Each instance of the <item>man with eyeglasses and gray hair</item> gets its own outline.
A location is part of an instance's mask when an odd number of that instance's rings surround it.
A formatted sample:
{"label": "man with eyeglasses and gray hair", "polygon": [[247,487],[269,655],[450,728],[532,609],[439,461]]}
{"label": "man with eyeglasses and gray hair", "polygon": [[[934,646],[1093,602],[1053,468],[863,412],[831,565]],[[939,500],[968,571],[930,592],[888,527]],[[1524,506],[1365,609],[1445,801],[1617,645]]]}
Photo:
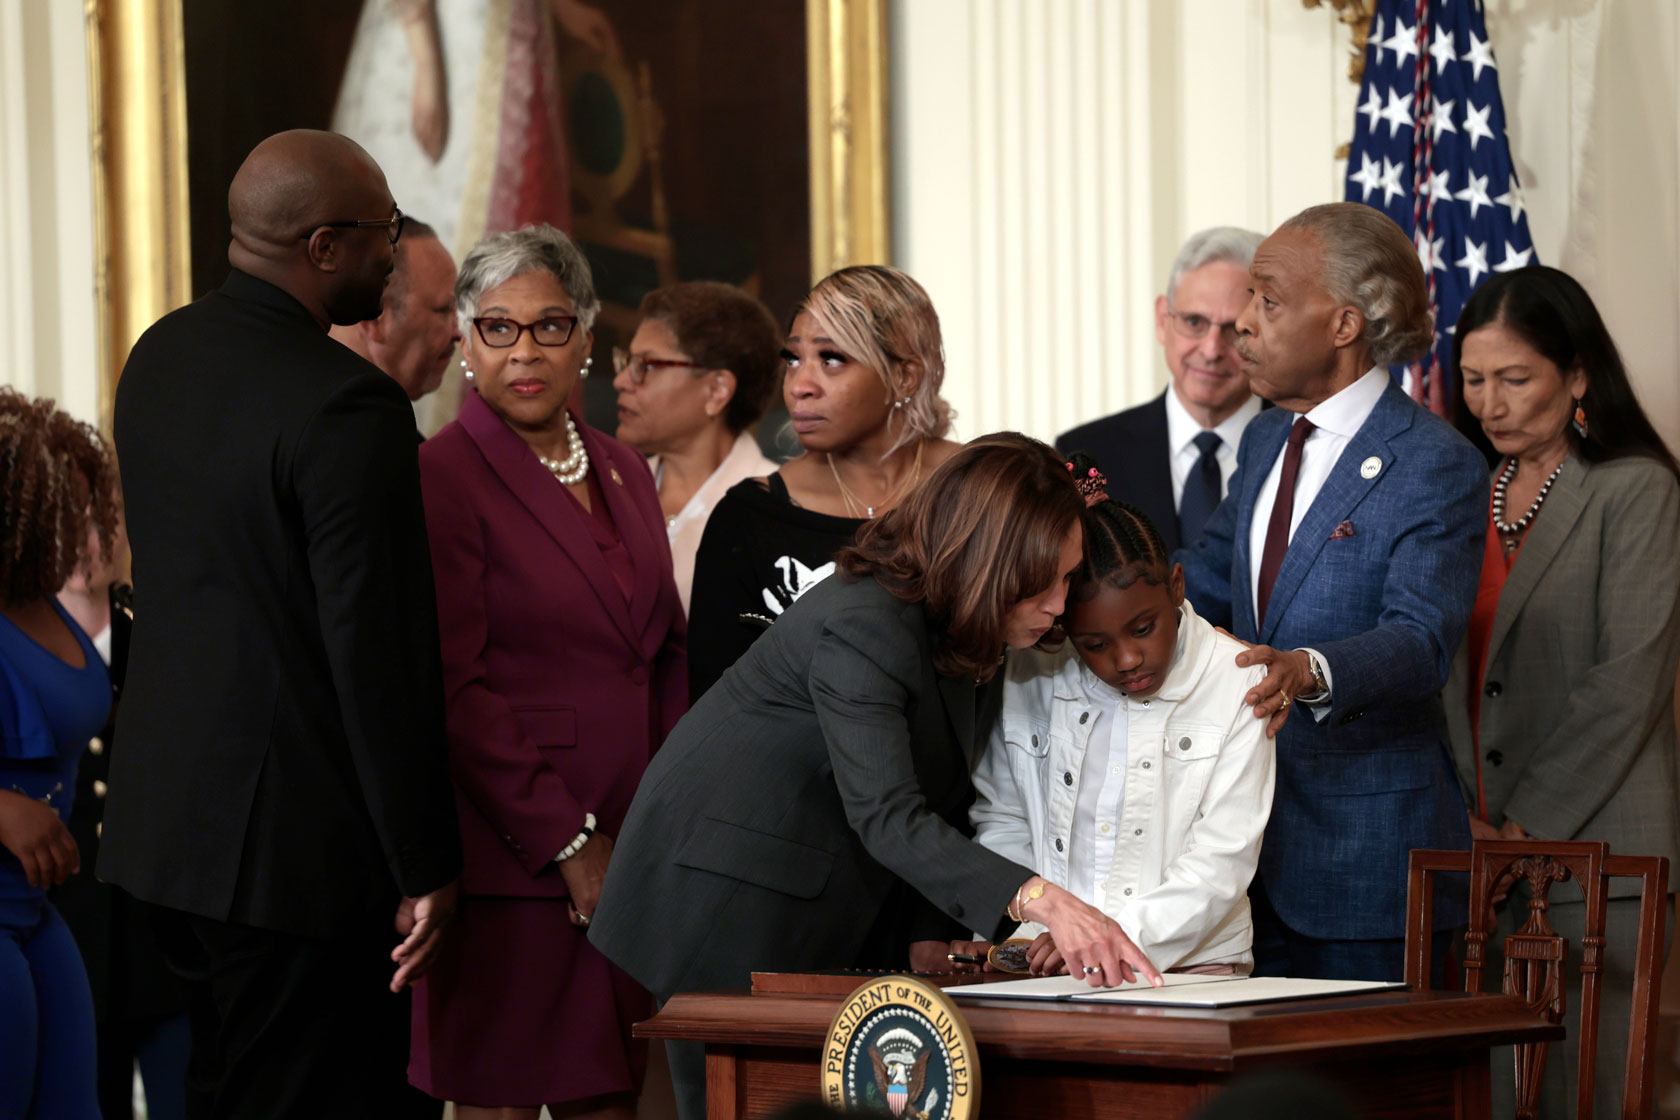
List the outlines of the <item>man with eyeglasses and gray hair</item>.
{"label": "man with eyeglasses and gray hair", "polygon": [[1262,405],[1252,393],[1235,345],[1235,319],[1249,299],[1249,268],[1262,234],[1223,225],[1195,233],[1181,246],[1169,274],[1166,293],[1155,300],[1156,335],[1163,348],[1172,383],[1161,395],[1143,405],[1079,426],[1061,435],[1055,442],[1065,454],[1079,449],[1093,456],[1115,484],[1115,497],[1141,508],[1158,528],[1169,551],[1194,541],[1223,496],[1237,461],[1237,447],[1246,426]]}

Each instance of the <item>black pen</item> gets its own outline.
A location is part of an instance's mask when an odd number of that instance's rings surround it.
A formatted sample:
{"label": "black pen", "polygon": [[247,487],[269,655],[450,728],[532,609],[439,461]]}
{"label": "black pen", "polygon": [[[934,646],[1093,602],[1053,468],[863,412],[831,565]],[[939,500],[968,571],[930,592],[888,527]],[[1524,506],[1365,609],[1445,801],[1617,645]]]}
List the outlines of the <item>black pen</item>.
{"label": "black pen", "polygon": [[987,958],[986,957],[963,953],[948,953],[947,957],[949,962],[960,964],[984,964]]}

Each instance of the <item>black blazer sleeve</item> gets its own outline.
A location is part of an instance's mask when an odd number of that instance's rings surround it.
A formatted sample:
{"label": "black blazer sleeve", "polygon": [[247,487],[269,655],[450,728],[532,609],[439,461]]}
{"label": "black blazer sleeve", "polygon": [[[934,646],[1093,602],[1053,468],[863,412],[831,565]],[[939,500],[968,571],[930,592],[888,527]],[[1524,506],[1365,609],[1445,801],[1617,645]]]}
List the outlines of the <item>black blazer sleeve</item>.
{"label": "black blazer sleeve", "polygon": [[436,609],[420,493],[412,413],[401,391],[387,377],[370,375],[349,379],[315,414],[301,435],[294,463],[294,493],[307,542],[308,569],[315,586],[321,634],[356,775],[392,875],[404,896],[423,895],[452,881],[460,872],[460,843],[448,776]]}
{"label": "black blazer sleeve", "polygon": [[872,857],[953,918],[989,932],[1000,921],[1017,888],[1034,873],[976,843],[929,807],[917,764],[932,772],[941,760],[917,757],[932,744],[913,742],[906,714],[914,706],[941,705],[939,695],[911,695],[926,676],[916,641],[891,609],[860,607],[833,612],[826,621],[810,664],[811,696],[848,823]]}

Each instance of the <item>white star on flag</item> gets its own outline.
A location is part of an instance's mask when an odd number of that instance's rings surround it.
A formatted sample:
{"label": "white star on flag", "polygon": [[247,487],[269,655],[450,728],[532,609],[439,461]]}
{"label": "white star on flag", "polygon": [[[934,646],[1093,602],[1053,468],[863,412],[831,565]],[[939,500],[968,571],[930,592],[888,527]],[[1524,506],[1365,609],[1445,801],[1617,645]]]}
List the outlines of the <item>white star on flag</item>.
{"label": "white star on flag", "polygon": [[1481,274],[1490,272],[1487,262],[1485,243],[1475,243],[1467,237],[1464,239],[1465,249],[1465,256],[1455,262],[1456,266],[1467,270],[1469,274],[1469,283],[1472,288],[1476,285]]}
{"label": "white star on flag", "polygon": [[1497,69],[1488,41],[1479,39],[1473,30],[1469,35],[1469,49],[1464,59],[1473,66],[1473,80],[1479,80],[1484,67]]}
{"label": "white star on flag", "polygon": [[1364,104],[1359,106],[1357,112],[1367,117],[1369,130],[1375,131],[1378,120],[1383,116],[1382,105],[1382,99],[1374,84],[1369,93],[1369,98]]}
{"label": "white star on flag", "polygon": [[1449,183],[1450,169],[1445,169],[1438,172],[1430,172],[1426,189],[1427,197],[1431,203],[1442,200],[1450,200],[1453,196]]}
{"label": "white star on flag", "polygon": [[1502,273],[1512,271],[1529,265],[1533,254],[1533,248],[1517,251],[1508,239],[1505,243],[1505,257],[1503,261],[1493,267],[1493,271]]}
{"label": "white star on flag", "polygon": [[1441,136],[1444,132],[1452,132],[1456,134],[1458,130],[1452,119],[1452,112],[1457,100],[1449,100],[1442,102],[1431,96],[1432,107],[1430,120],[1432,132],[1432,142],[1439,143]]}
{"label": "white star on flag", "polygon": [[1414,239],[1421,265],[1425,271],[1445,271],[1444,252],[1444,238],[1426,240],[1420,228]]}
{"label": "white star on flag", "polygon": [[1433,57],[1437,74],[1441,73],[1447,65],[1458,61],[1458,56],[1455,49],[1451,33],[1438,25],[1434,30],[1433,42],[1429,49],[1429,54]]}
{"label": "white star on flag", "polygon": [[1493,204],[1486,191],[1488,176],[1479,176],[1468,174],[1468,187],[1452,195],[1456,199],[1469,203],[1471,219],[1475,219],[1481,206],[1492,206]]}
{"label": "white star on flag", "polygon": [[1478,111],[1474,103],[1467,100],[1464,124],[1465,134],[1469,136],[1472,150],[1475,150],[1480,139],[1493,139],[1494,135],[1488,121],[1492,106],[1491,102]]}
{"label": "white star on flag", "polygon": [[1417,48],[1415,27],[1407,27],[1398,18],[1392,35],[1384,42],[1384,46],[1396,53],[1396,64],[1403,65],[1407,58],[1417,58]]}
{"label": "white star on flag", "polygon": [[1396,194],[1406,194],[1406,188],[1400,181],[1400,175],[1403,169],[1403,165],[1391,162],[1385,157],[1383,161],[1383,171],[1379,185],[1383,191],[1385,204],[1389,203]]}
{"label": "white star on flag", "polygon": [[1495,203],[1506,206],[1509,210],[1512,223],[1516,222],[1521,216],[1525,209],[1520,190],[1513,182],[1504,193],[1493,199]]}
{"label": "white star on flag", "polygon": [[1396,90],[1390,89],[1388,93],[1388,102],[1380,115],[1390,123],[1390,137],[1395,136],[1402,124],[1409,128],[1414,124],[1411,109],[1414,94],[1406,94],[1403,98],[1399,97]]}
{"label": "white star on flag", "polygon": [[1362,201],[1369,201],[1372,191],[1380,187],[1380,172],[1378,164],[1366,153],[1361,153],[1361,166],[1358,172],[1350,174],[1349,180],[1362,188]]}
{"label": "white star on flag", "polygon": [[1384,62],[1384,46],[1383,17],[1378,13],[1374,22],[1374,28],[1369,41],[1376,54],[1376,62],[1380,67]]}

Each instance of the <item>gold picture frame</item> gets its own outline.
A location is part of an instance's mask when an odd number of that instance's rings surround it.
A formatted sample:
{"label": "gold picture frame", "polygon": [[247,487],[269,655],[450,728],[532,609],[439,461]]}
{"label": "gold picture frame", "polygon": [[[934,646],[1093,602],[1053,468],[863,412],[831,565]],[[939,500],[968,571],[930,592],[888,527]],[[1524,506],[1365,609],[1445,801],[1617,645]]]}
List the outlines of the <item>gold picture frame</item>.
{"label": "gold picture frame", "polygon": [[[87,27],[96,226],[96,295],[101,343],[101,415],[108,418],[118,374],[135,340],[154,320],[191,299],[187,167],[187,128],[182,0],[84,0]],[[847,264],[889,261],[885,0],[806,0],[812,265],[813,280]]]}

